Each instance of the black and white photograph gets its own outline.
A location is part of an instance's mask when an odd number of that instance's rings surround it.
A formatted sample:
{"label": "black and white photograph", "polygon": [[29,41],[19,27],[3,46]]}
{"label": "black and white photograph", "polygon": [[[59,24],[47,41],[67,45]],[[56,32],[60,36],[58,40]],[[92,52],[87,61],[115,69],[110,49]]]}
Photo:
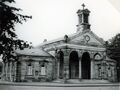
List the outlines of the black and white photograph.
{"label": "black and white photograph", "polygon": [[0,0],[0,90],[119,90],[120,88],[120,0]]}

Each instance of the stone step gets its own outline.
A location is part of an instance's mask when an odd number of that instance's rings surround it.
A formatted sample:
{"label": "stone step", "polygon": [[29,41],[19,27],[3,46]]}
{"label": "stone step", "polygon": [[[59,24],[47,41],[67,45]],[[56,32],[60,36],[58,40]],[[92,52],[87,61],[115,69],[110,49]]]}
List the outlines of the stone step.
{"label": "stone step", "polygon": [[100,84],[105,83],[111,83],[109,81],[105,80],[91,80],[81,79],[83,80],[75,79],[69,79],[66,81],[62,79],[56,79],[58,80],[54,80],[53,82],[60,83],[64,83],[75,84],[79,84],[79,83],[83,84],[81,83],[86,84],[92,84],[96,83],[94,84],[99,83],[97,84],[102,83]]}

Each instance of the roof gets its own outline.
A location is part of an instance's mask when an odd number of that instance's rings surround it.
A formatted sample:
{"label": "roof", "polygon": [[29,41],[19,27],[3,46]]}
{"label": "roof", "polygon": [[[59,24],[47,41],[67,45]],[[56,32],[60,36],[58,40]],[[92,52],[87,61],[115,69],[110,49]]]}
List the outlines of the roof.
{"label": "roof", "polygon": [[41,49],[34,48],[30,49],[28,48],[26,48],[22,50],[18,49],[15,51],[17,55],[22,55],[35,56],[40,56],[45,57],[43,56],[51,57],[51,55],[43,50]]}
{"label": "roof", "polygon": [[[87,33],[88,32],[95,37],[100,43],[104,45],[104,43],[105,43],[103,39],[99,37],[90,30],[89,29],[86,33],[86,31],[81,32],[77,32],[67,36],[72,39],[82,35],[83,34]],[[64,37],[60,37],[62,38],[59,38],[49,41],[44,42],[39,45],[38,48],[43,46],[49,44],[61,41],[65,40],[64,39]]]}
{"label": "roof", "polygon": [[91,47],[87,46],[80,45],[82,46],[80,46],[72,44],[61,44],[56,47],[57,48],[63,48],[61,47],[66,48],[71,48],[82,49],[86,50],[87,49],[95,51],[93,50],[97,51],[95,50],[100,51],[105,51],[106,49],[101,47],[97,48],[99,47],[95,47],[89,46]]}
{"label": "roof", "polygon": [[[38,47],[37,45],[38,48],[44,45],[50,44],[56,42],[63,41],[64,40],[64,36],[62,36],[62,37],[48,41],[41,43]],[[74,33],[70,35],[68,35],[69,38],[74,36],[79,33]]]}

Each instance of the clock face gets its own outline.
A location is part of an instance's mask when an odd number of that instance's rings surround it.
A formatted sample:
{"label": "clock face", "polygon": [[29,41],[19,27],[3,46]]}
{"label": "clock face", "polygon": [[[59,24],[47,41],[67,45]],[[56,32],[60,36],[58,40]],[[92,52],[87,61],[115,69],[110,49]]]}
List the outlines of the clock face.
{"label": "clock face", "polygon": [[90,37],[87,35],[86,34],[85,39],[87,42],[90,40]]}

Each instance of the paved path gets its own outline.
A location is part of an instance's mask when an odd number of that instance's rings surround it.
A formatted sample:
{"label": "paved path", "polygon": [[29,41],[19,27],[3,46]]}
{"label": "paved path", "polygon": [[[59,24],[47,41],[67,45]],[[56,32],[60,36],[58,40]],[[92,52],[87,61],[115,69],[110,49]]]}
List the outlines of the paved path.
{"label": "paved path", "polygon": [[87,84],[83,83],[84,84],[80,83],[82,84],[71,84],[57,83],[33,83],[35,82],[27,83],[20,83],[6,82],[2,82],[1,80],[0,85],[0,90],[120,90],[120,84],[116,83],[112,84],[111,83],[101,84],[94,84],[96,83],[92,84],[94,83],[90,84],[91,83]]}

